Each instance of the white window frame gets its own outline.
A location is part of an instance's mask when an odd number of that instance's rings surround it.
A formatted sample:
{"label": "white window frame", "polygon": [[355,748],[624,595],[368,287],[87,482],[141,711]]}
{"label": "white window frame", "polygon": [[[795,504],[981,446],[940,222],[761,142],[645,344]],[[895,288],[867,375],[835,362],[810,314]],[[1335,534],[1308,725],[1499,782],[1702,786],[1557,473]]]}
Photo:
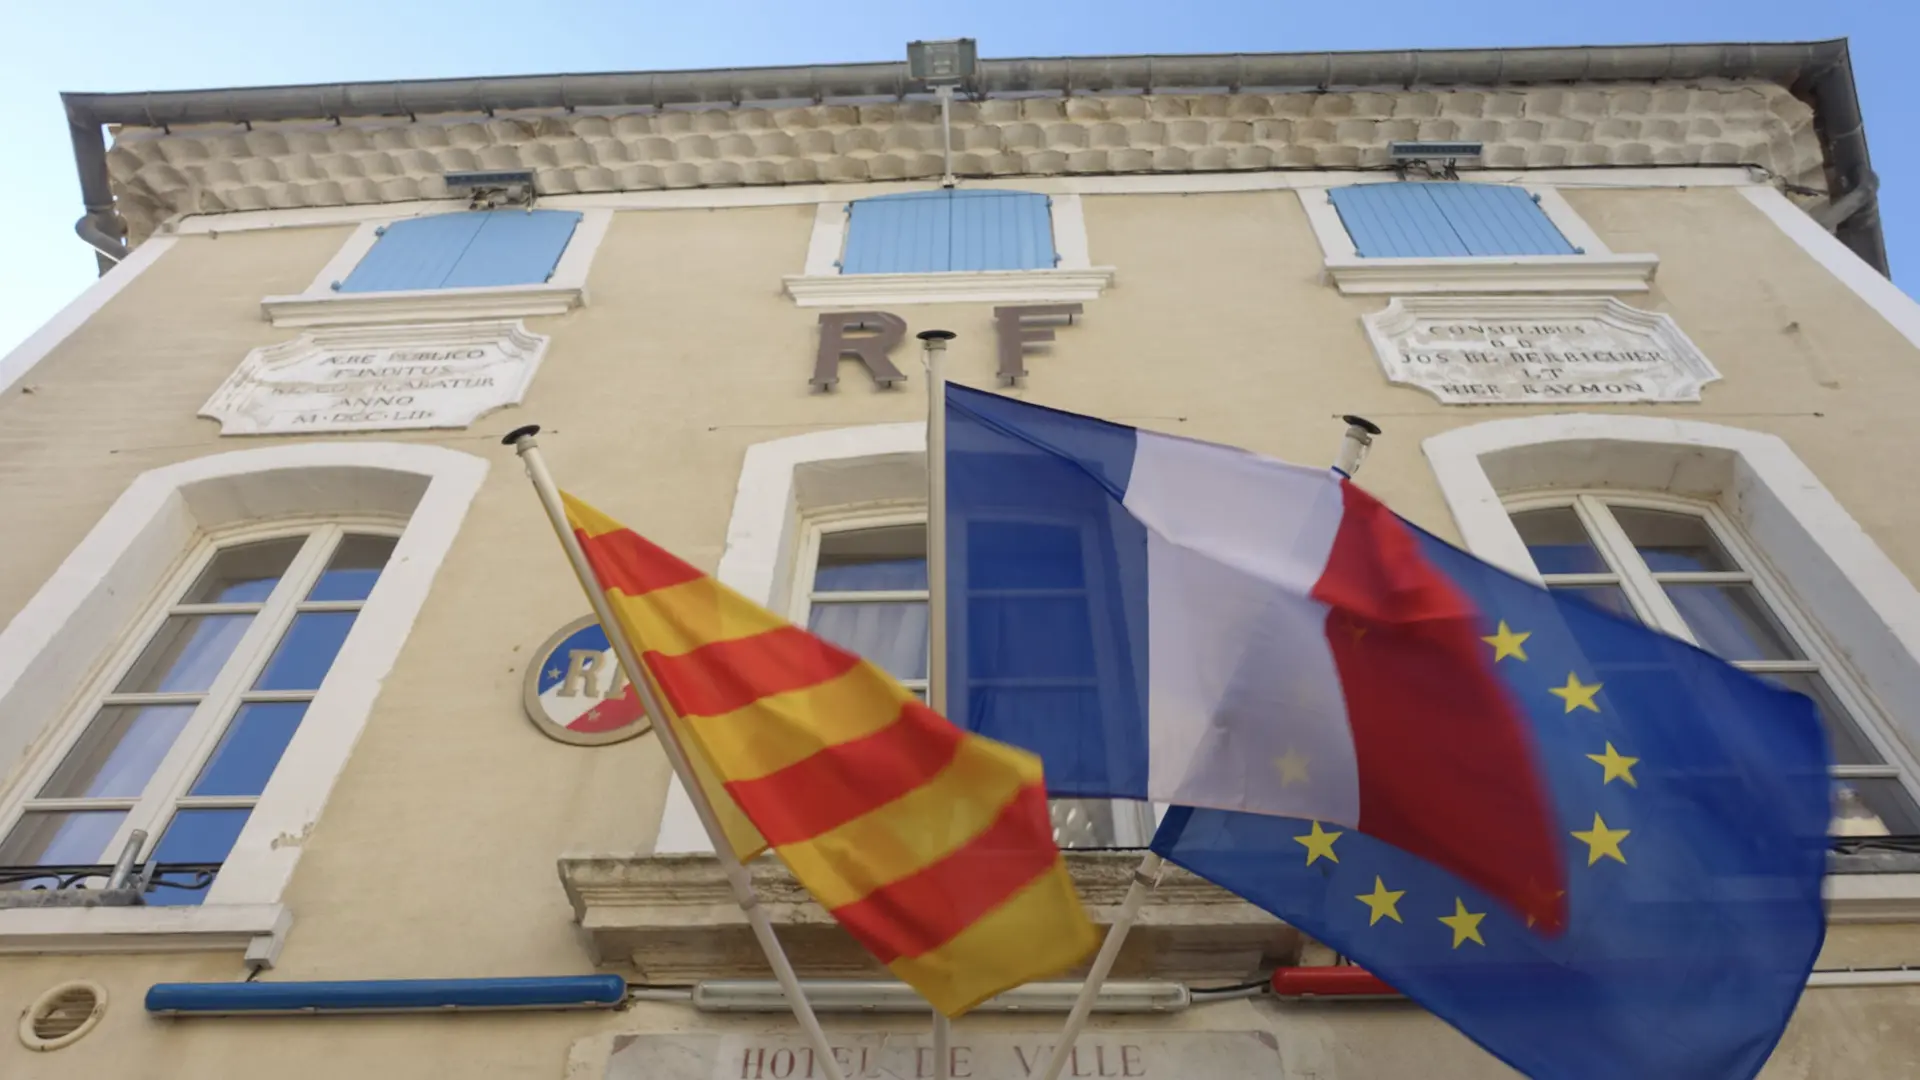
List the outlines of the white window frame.
{"label": "white window frame", "polygon": [[[821,525],[902,523],[925,521],[926,479],[926,424],[910,422],[831,429],[749,445],[735,494],[724,553],[714,574],[721,582],[771,610],[801,615]],[[678,776],[672,777],[653,851],[657,854],[711,854],[714,849]],[[1164,815],[1166,806],[1152,805],[1154,824]]]}
{"label": "white window frame", "polygon": [[[907,510],[843,510],[816,516],[807,520],[803,540],[794,568],[789,619],[796,625],[807,626],[815,596],[813,585],[822,538],[828,533],[882,528],[890,526],[926,524],[927,517],[924,505]],[[1151,839],[1158,818],[1148,803],[1117,799],[1111,800],[1114,828],[1113,848],[1144,849]],[[859,593],[860,600],[883,601],[900,600],[928,602],[930,589]],[[902,684],[913,690],[926,690],[927,679],[901,679]],[[1050,802],[1096,802],[1100,800],[1050,800]]]}
{"label": "white window frame", "polygon": [[1834,765],[1833,778],[1894,778],[1920,802],[1920,761],[1890,734],[1892,727],[1822,631],[1810,620],[1779,576],[1719,507],[1710,501],[1600,489],[1574,489],[1516,497],[1504,502],[1510,516],[1524,511],[1565,507],[1573,510],[1611,572],[1603,575],[1561,574],[1540,575],[1549,584],[1600,584],[1603,576],[1619,586],[1643,623],[1697,646],[1701,644],[1617,521],[1605,509],[1625,507],[1674,512],[1701,519],[1740,569],[1729,572],[1662,573],[1663,579],[1685,578],[1689,583],[1750,584],[1807,660],[1731,661],[1735,666],[1752,673],[1813,673],[1824,681],[1856,727],[1882,756],[1886,765]]}
{"label": "white window frame", "polygon": [[[406,523],[390,517],[347,517],[260,522],[224,529],[201,538],[162,591],[159,599],[125,636],[114,657],[81,696],[78,705],[57,725],[58,735],[46,741],[0,804],[0,839],[7,837],[25,814],[32,812],[122,810],[126,816],[95,863],[113,864],[136,829],[146,832],[139,858],[152,858],[176,811],[191,809],[254,809],[260,796],[190,796],[186,793],[234,721],[253,682],[300,613],[307,610],[362,611],[365,601],[307,603],[304,598],[346,535],[380,535],[397,539]],[[168,619],[185,606],[190,614],[219,614],[239,608],[258,608],[243,635],[206,691],[198,693],[194,711],[137,797],[46,798],[36,795],[64,762],[109,698],[150,698],[160,704],[167,694],[115,694],[114,688],[148,648]],[[180,599],[223,548],[296,536],[303,542],[265,603],[184,605]],[[287,696],[306,701],[318,697],[318,689]]]}
{"label": "white window frame", "polygon": [[1091,265],[1081,195],[1047,193],[1056,263],[1053,269],[933,272],[843,275],[839,269],[851,222],[850,201],[830,201],[818,203],[803,273],[783,278],[786,291],[799,307],[847,307],[871,305],[969,302],[1033,303],[1086,301],[1098,298],[1116,277],[1114,267]]}
{"label": "white window frame", "polygon": [[[1498,420],[1464,426],[1426,438],[1422,445],[1466,550],[1526,579],[1541,580],[1504,500],[1559,490],[1610,490],[1651,492],[1712,503],[1793,600],[1791,607],[1819,628],[1833,655],[1843,655],[1859,692],[1887,722],[1879,734],[1900,751],[1897,760],[1920,761],[1920,593],[1781,437],[1717,424],[1622,414],[1567,413]],[[1831,922],[1894,922],[1920,919],[1920,873],[1829,874],[1826,888]]]}
{"label": "white window frame", "polygon": [[[1296,192],[1323,253],[1325,274],[1343,294],[1399,294],[1543,292],[1642,292],[1649,289],[1658,267],[1657,254],[1615,254],[1586,223],[1554,186],[1540,183],[1510,183],[1534,196],[1547,217],[1579,254],[1566,255],[1361,258],[1331,198],[1332,186],[1296,188]],[[1355,174],[1352,184],[1398,182],[1394,175]],[[1478,183],[1470,174],[1457,183]]]}
{"label": "white window frame", "polygon": [[[354,325],[456,319],[505,319],[562,314],[587,302],[586,282],[591,263],[611,224],[614,211],[606,208],[577,210],[582,216],[547,282],[534,284],[350,293],[335,291],[334,285],[345,280],[372,249],[387,226],[404,219],[467,211],[465,202],[423,206],[416,213],[361,222],[343,246],[300,295],[264,297],[261,309],[276,327]],[[489,212],[511,213],[511,208]]]}
{"label": "white window frame", "polygon": [[280,900],[310,836],[488,470],[485,459],[431,445],[345,441],[290,444],[210,455],[156,468],[138,476],[27,604],[0,631],[0,772],[10,793],[38,773],[60,721],[78,714],[75,703],[150,624],[143,621],[204,538],[255,522],[285,522],[291,518],[406,521],[392,555],[216,880],[199,906],[0,909],[0,954],[50,952],[244,951],[253,966],[271,966],[292,919]]}
{"label": "white window frame", "polygon": [[[800,551],[795,558],[788,618],[795,626],[808,627],[813,605],[820,600],[814,587],[820,549],[825,536],[833,533],[927,524],[924,507],[907,510],[848,510],[814,516],[807,521]],[[863,590],[856,593],[832,594],[852,602],[918,602],[930,605],[930,588],[913,590]],[[894,675],[895,679],[908,689],[925,693],[929,682],[927,678],[910,679]]]}

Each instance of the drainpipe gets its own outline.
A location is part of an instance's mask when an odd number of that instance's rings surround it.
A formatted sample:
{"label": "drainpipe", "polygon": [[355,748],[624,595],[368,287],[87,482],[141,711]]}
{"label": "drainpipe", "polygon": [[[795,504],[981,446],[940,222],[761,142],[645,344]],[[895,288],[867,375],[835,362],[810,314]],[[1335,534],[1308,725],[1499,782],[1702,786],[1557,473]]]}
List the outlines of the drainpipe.
{"label": "drainpipe", "polygon": [[69,125],[86,213],[75,225],[75,232],[96,251],[102,276],[129,253],[124,240],[126,227],[115,211],[111,185],[105,162],[106,149],[101,125],[97,122],[82,122],[70,116]]}

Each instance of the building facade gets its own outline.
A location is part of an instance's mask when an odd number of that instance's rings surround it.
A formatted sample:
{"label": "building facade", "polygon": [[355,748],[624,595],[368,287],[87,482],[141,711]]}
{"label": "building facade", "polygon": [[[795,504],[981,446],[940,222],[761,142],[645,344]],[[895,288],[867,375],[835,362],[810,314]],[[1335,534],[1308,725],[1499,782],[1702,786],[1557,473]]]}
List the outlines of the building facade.
{"label": "building facade", "polygon": [[[1766,1077],[1901,1077],[1920,1071],[1920,808],[1920,505],[1900,476],[1920,444],[1920,308],[1888,281],[1845,44],[982,62],[949,113],[898,64],[68,97],[88,211],[79,229],[111,269],[0,368],[0,877],[0,998],[23,1022],[0,1050],[5,1077],[822,1076],[783,1011],[749,1011],[769,977],[685,795],[593,640],[584,599],[502,434],[530,422],[562,484],[753,598],[919,683],[927,676],[924,379],[914,333],[950,329],[949,378],[1040,403],[1312,464],[1331,460],[1350,413],[1382,426],[1359,480],[1400,514],[1500,565],[1613,606],[1813,697],[1830,726],[1837,765],[1829,944]],[[1139,1009],[1098,1015],[1071,1076],[1510,1076],[1499,1062],[1408,1002],[1304,1002],[1204,992],[1335,960],[1322,946],[1195,878],[1167,875],[1114,973]],[[153,1015],[142,1002],[154,984],[546,977],[601,973],[628,980],[623,1009],[259,1018]],[[1095,916],[1113,916],[1154,808],[1058,803],[1058,834]],[[873,980],[879,971],[774,862],[752,872],[804,978]],[[1062,1017],[986,1010],[956,1024],[955,1076],[1028,1076]],[[926,1015],[828,1011],[827,1026],[861,1075],[913,1075]]]}

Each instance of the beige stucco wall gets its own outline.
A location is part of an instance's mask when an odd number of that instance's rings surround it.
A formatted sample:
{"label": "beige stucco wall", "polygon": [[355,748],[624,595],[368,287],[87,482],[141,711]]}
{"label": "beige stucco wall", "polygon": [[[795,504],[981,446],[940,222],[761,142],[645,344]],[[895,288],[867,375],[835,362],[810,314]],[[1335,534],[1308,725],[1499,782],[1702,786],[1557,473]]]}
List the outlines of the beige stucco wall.
{"label": "beige stucco wall", "polygon": [[[586,610],[523,478],[496,436],[531,420],[562,483],[705,568],[718,562],[743,455],[751,444],[803,432],[922,417],[921,381],[879,392],[850,361],[834,394],[809,391],[817,311],[797,308],[778,287],[805,262],[812,206],[618,213],[591,269],[589,307],[528,324],[553,342],[526,402],[461,431],[364,436],[439,444],[495,462],[284,897],[297,919],[272,980],[559,974],[591,970],[553,866],[559,854],[648,851],[664,800],[666,768],[652,738],[591,750],[543,739],[519,712],[525,660],[553,629]],[[1296,196],[1285,192],[1085,197],[1092,261],[1119,268],[1118,282],[1047,350],[1030,356],[1027,399],[1316,464],[1331,458],[1349,411],[1386,427],[1362,479],[1396,509],[1446,536],[1454,533],[1419,442],[1454,426],[1541,410],[1447,408],[1384,381],[1358,321],[1385,299],[1343,296],[1319,280],[1321,256]],[[1905,573],[1920,574],[1920,501],[1887,497],[1886,466],[1920,452],[1920,355],[1733,189],[1690,190],[1570,191],[1566,195],[1615,251],[1656,251],[1663,261],[1653,291],[1628,302],[1670,313],[1724,374],[1697,405],[1589,408],[1699,419],[1782,435]],[[295,336],[261,320],[259,298],[301,291],[352,230],[332,227],[185,237],[0,400],[0,621],[13,617],[137,474],[165,463],[287,439],[223,439],[195,411],[249,349]],[[0,957],[0,1013],[18,1009],[62,977],[99,978],[114,1000],[102,1028],[73,1047],[42,1057],[0,1037],[0,1077],[559,1076],[571,1041],[599,1031],[785,1027],[775,1020],[717,1021],[671,1005],[647,1005],[625,1015],[152,1022],[138,1004],[153,981],[241,979],[238,956],[126,957]],[[1438,1022],[1407,1006],[1314,1007],[1231,1003],[1168,1018],[1107,1021],[1140,1029],[1271,1027],[1298,1077],[1501,1075],[1501,1070]],[[1920,1060],[1920,1040],[1909,1023],[1920,989],[1812,990],[1768,1076],[1906,1076]],[[952,378],[990,387],[995,363],[990,305],[888,305],[916,330],[953,329]],[[1829,951],[1832,964],[1920,963],[1920,927],[1839,927]],[[1046,1030],[1053,1020],[980,1018],[968,1025]],[[917,372],[911,348],[894,359]]]}

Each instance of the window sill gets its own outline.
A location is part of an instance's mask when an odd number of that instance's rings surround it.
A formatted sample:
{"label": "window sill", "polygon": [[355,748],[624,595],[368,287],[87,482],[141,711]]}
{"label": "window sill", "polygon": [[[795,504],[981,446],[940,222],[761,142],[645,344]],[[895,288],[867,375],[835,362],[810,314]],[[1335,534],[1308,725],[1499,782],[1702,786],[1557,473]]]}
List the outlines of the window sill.
{"label": "window sill", "polygon": [[244,953],[250,966],[271,968],[291,923],[291,914],[281,904],[230,904],[174,907],[47,907],[0,909],[0,955],[219,952]]}
{"label": "window sill", "polygon": [[1646,292],[1656,272],[1659,258],[1651,254],[1598,254],[1592,255],[1435,258],[1386,258],[1328,257],[1325,270],[1343,294],[1605,292]]}
{"label": "window sill", "polygon": [[801,307],[848,307],[864,305],[981,302],[1027,303],[1095,300],[1113,282],[1116,271],[1112,266],[1070,269],[896,274],[790,275],[784,278],[785,291]]}
{"label": "window sill", "polygon": [[1920,922],[1920,873],[1830,873],[1824,883],[1829,923],[1871,923]]}
{"label": "window sill", "polygon": [[280,327],[307,327],[559,315],[585,303],[585,288],[578,285],[545,284],[435,290],[412,290],[378,293],[329,293],[266,297],[261,308],[272,325]]}
{"label": "window sill", "polygon": [[[645,982],[678,982],[722,978],[764,978],[769,970],[715,858],[710,855],[565,857],[558,862],[561,880],[597,964],[632,967]],[[1239,981],[1296,961],[1305,938],[1295,930],[1231,894],[1169,864],[1159,887],[1150,894],[1113,970],[1115,977]],[[754,888],[802,978],[888,978],[886,971],[811,898],[778,860],[762,857],[749,866]],[[1141,853],[1122,851],[1068,851],[1065,860],[1093,920],[1105,926],[1116,916]]]}

